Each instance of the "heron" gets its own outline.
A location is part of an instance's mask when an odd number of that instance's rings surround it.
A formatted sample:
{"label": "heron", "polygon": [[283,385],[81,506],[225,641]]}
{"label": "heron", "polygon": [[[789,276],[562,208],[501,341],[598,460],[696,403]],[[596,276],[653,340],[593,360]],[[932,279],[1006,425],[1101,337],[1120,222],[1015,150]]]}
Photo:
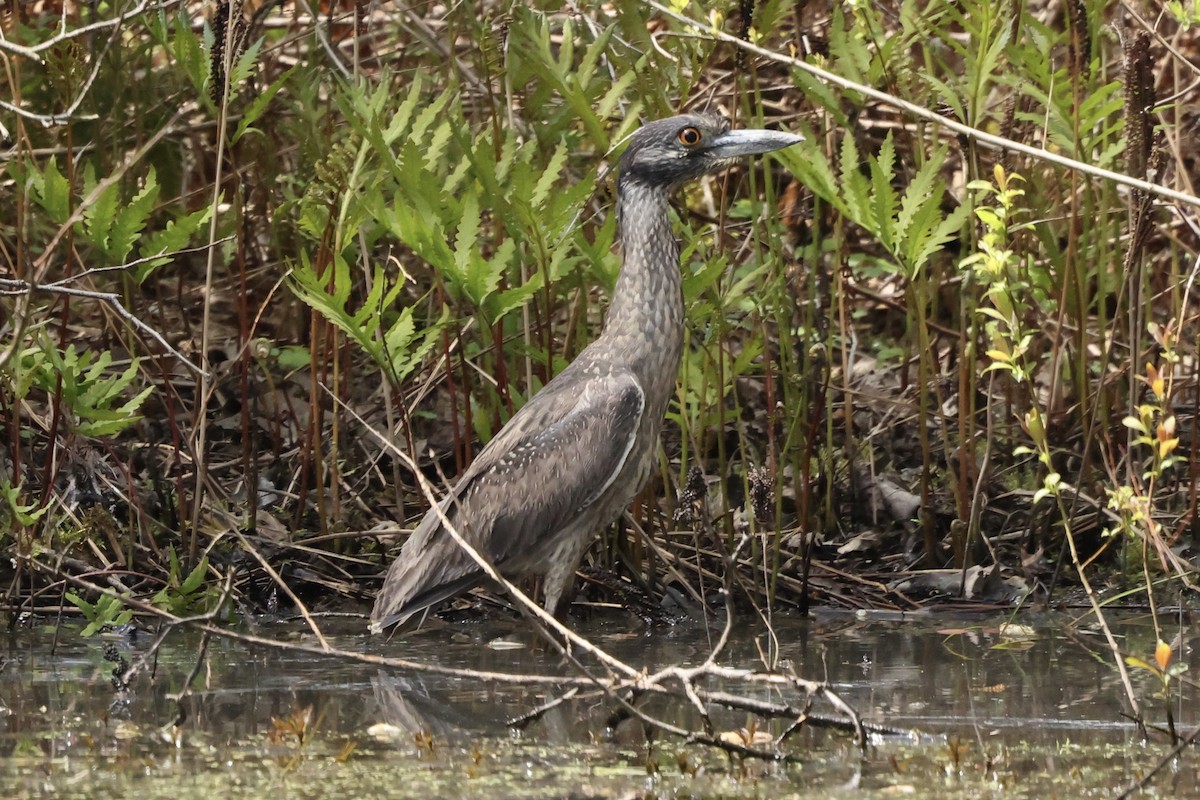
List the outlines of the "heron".
{"label": "heron", "polygon": [[673,191],[689,182],[724,169],[742,158],[778,150],[802,141],[802,136],[772,130],[732,129],[723,116],[708,112],[675,116],[646,123],[632,135],[618,163],[617,193],[618,237],[624,258],[601,335],[534,395],[481,451],[446,497],[420,521],[389,569],[370,616],[372,632],[403,625],[415,615],[486,582],[482,568],[445,530],[443,518],[506,578],[542,577],[544,609],[552,615],[570,588],[577,568],[598,531],[615,521],[648,480],[660,431],[681,363],[685,333],[679,246],[671,227],[669,200]]}

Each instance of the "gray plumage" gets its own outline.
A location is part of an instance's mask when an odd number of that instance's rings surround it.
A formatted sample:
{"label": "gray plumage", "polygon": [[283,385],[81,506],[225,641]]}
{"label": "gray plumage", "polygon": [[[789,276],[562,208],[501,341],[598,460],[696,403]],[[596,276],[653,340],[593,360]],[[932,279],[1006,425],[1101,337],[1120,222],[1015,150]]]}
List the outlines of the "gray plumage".
{"label": "gray plumage", "polygon": [[[669,193],[684,183],[729,166],[740,157],[773,151],[801,141],[800,136],[764,130],[730,130],[726,120],[714,114],[693,114],[652,121],[633,134],[618,167],[617,214],[624,259],[602,335],[516,413],[475,459],[439,506],[458,531],[507,578],[542,575],[546,610],[554,613],[596,531],[617,518],[648,479],[663,418],[677,378],[684,339],[684,316],[678,246],[669,224]],[[480,568],[445,531],[435,509],[421,521],[390,568],[371,615],[371,630],[380,631],[484,582]]]}

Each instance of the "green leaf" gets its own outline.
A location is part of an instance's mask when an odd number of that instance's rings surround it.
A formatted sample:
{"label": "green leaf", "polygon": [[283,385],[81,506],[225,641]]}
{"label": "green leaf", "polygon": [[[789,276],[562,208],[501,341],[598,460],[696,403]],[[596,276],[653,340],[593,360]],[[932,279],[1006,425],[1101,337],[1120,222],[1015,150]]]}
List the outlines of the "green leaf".
{"label": "green leaf", "polygon": [[985,354],[986,356],[996,362],[1002,362],[1005,364],[1010,363],[1012,359],[1009,353],[999,349],[988,349]]}
{"label": "green leaf", "polygon": [[893,183],[895,176],[895,149],[892,135],[890,131],[885,138],[878,155],[870,160],[873,203],[873,213],[876,224],[876,232],[882,243],[888,250],[894,252],[895,248],[895,233],[894,220],[899,202]]}
{"label": "green leaf", "polygon": [[[446,90],[439,95],[419,113],[413,123],[410,135],[412,141],[420,142],[425,140],[427,132],[438,127],[448,127],[446,119],[446,107],[454,96],[452,90]],[[430,153],[426,150],[425,163],[431,166],[436,166],[439,161],[439,153]]]}
{"label": "green leaf", "polygon": [[65,593],[65,599],[81,611],[87,620],[95,617],[95,605],[85,600],[74,592],[69,591]]}
{"label": "green leaf", "polygon": [[[385,132],[384,140],[388,146],[395,142],[408,128],[412,116],[422,98],[423,86],[422,72],[416,71],[413,75],[407,96],[394,113]],[[381,86],[381,90],[386,89],[385,85]]]}
{"label": "green leaf", "polygon": [[560,141],[537,182],[529,199],[529,204],[535,211],[545,205],[555,185],[559,179],[568,157],[568,150],[565,142]]}
{"label": "green leaf", "polygon": [[[608,26],[597,35],[585,52],[577,68],[573,70],[575,76],[582,85],[589,82],[594,74],[602,56],[606,56],[606,50],[617,26],[613,24]],[[564,59],[566,68],[563,73],[571,75],[570,61]]]}
{"label": "green leaf", "polygon": [[247,80],[254,71],[255,65],[264,42],[264,38],[260,38],[244,50],[234,63],[230,71],[228,79],[231,92]]}
{"label": "green leaf", "polygon": [[[66,179],[58,170],[55,157],[50,157],[43,172],[34,180],[34,190],[36,200],[47,212],[53,222],[60,225],[66,222],[70,215],[70,187]],[[39,175],[35,170],[31,170],[31,175]]]}
{"label": "green leaf", "polygon": [[[381,210],[380,221],[402,242],[408,246],[419,256],[444,275],[456,268],[455,254],[449,247],[437,210],[424,195],[397,193],[394,203],[389,207]],[[417,179],[429,185],[431,176],[423,172]]]}
{"label": "green leaf", "polygon": [[109,233],[106,253],[116,262],[124,261],[144,228],[157,200],[159,190],[154,169],[150,167],[144,185],[127,206],[120,210]]}
{"label": "green leaf", "polygon": [[449,308],[444,308],[441,317],[434,323],[425,327],[420,333],[416,333],[412,315],[412,307],[403,309],[400,318],[386,334],[388,357],[394,380],[398,383],[410,374],[421,363],[432,348],[438,341],[440,331],[449,318]]}
{"label": "green leaf", "polygon": [[1122,419],[1122,424],[1126,427],[1141,433],[1148,435],[1148,430],[1142,421],[1138,418],[1131,415],[1127,415]]}
{"label": "green leaf", "polygon": [[834,8],[833,20],[828,36],[830,53],[837,67],[838,74],[862,84],[871,84],[870,76],[871,56],[857,26],[848,25],[839,3]]}
{"label": "green leaf", "polygon": [[959,93],[956,89],[928,72],[922,72],[919,77],[933,87],[937,95],[950,110],[952,118],[958,121],[964,120],[966,116]]}
{"label": "green leaf", "polygon": [[107,595],[101,595],[95,604],[91,604],[72,592],[68,592],[65,596],[67,600],[77,607],[88,621],[80,635],[84,637],[90,637],[106,626],[118,626],[126,624],[132,619],[132,610],[125,608],[124,604],[120,599]]}
{"label": "green leaf", "polygon": [[1160,671],[1157,667],[1138,657],[1130,655],[1125,657],[1125,663],[1129,666],[1142,669],[1158,675]]}
{"label": "green leaf", "polygon": [[191,28],[190,21],[185,15],[180,14],[175,17],[173,40],[173,49],[176,61],[182,66],[185,73],[191,82],[196,96],[203,98],[206,103],[212,105],[208,88],[210,81],[211,62],[206,53],[212,50],[212,30],[207,24],[204,28],[204,35],[208,42],[203,48],[200,40]]}
{"label": "green leaf", "polygon": [[691,270],[685,271],[683,283],[683,292],[688,308],[706,292],[713,288],[720,279],[728,266],[727,259],[719,256],[701,261],[699,270]]}
{"label": "green leaf", "polygon": [[192,239],[204,224],[208,222],[212,209],[210,205],[197,211],[180,216],[168,222],[165,226],[142,237],[138,253],[147,260],[135,266],[134,278],[140,285],[158,267],[171,262],[174,254],[189,245]]}
{"label": "green leaf", "polygon": [[[293,266],[290,286],[303,301],[335,325],[367,352],[376,362],[380,360],[379,346],[372,336],[381,325],[379,299],[374,289],[357,313],[349,308],[352,284],[348,262],[339,254],[334,255],[333,261],[319,276],[308,259],[307,253],[301,252],[301,263]],[[382,268],[378,268],[375,276],[379,291],[383,290]]]}
{"label": "green leaf", "polygon": [[[913,265],[918,268],[922,267],[934,253],[941,249],[944,245],[954,240],[960,233],[969,213],[968,207],[960,206],[944,217],[924,240],[913,256]],[[940,216],[940,203],[934,206]]]}
{"label": "green leaf", "polygon": [[234,143],[238,142],[246,133],[254,130],[251,126],[260,118],[275,97],[298,67],[293,67],[284,73],[274,82],[252,100],[245,110],[230,141]]}
{"label": "green leaf", "polygon": [[[90,205],[83,209],[86,234],[91,243],[103,253],[108,254],[112,228],[120,206],[120,186],[114,182],[103,189]],[[85,174],[85,195],[92,194],[88,184],[94,182],[90,165]]]}
{"label": "green leaf", "polygon": [[[138,375],[139,363],[136,358],[122,374],[100,379],[98,375],[89,374],[84,390],[72,405],[72,409],[80,418],[76,429],[81,435],[98,436],[111,435],[119,432],[138,420],[141,416],[136,412],[155,389],[150,385],[121,405],[112,409],[113,403],[123,397]],[[107,361],[100,360],[96,366],[96,373],[101,366],[107,368]]]}
{"label": "green leaf", "polygon": [[471,271],[468,277],[468,288],[473,301],[479,308],[487,308],[488,301],[497,289],[507,268],[512,261],[516,251],[516,241],[510,238],[501,241],[490,259],[485,259],[477,252],[471,262]]}
{"label": "green leaf", "polygon": [[1005,227],[999,216],[991,209],[986,207],[978,207],[974,209],[976,215],[987,228],[994,230],[1003,230]]}
{"label": "green leaf", "polygon": [[535,274],[530,280],[519,286],[492,294],[485,306],[485,310],[489,319],[495,320],[499,319],[514,309],[525,305],[542,285],[540,274]]}
{"label": "green leaf", "polygon": [[6,477],[0,477],[0,496],[13,518],[19,525],[30,526],[36,523],[49,509],[49,505],[38,506],[38,502],[23,503],[21,499],[22,494],[21,485],[13,486]]}
{"label": "green leaf", "polygon": [[204,556],[179,587],[180,594],[185,595],[189,595],[195,592],[201,585],[206,574],[208,565],[207,556]]}
{"label": "green leaf", "polygon": [[[627,70],[620,73],[618,78],[612,82],[606,94],[595,103],[596,113],[599,118],[606,119],[612,117],[621,101],[629,97],[629,89],[638,77],[643,74],[647,56],[643,56],[637,63],[638,68]],[[638,120],[642,104],[640,100],[636,100],[628,106],[623,115],[626,119]],[[596,143],[598,147],[606,149],[610,146],[611,140],[606,139]]]}
{"label": "green leaf", "polygon": [[311,362],[311,352],[307,347],[296,345],[280,347],[275,353],[276,363],[287,372],[307,367]]}
{"label": "green leaf", "polygon": [[[476,248],[480,227],[479,195],[471,188],[464,197],[454,245],[454,278],[460,288],[470,294],[469,280],[472,270],[472,260],[480,258]],[[478,303],[482,298],[472,296],[472,300]]]}
{"label": "green leaf", "polygon": [[181,569],[177,551],[172,544],[168,549],[168,555],[169,559],[168,568],[169,581],[173,582],[177,580]]}
{"label": "green leaf", "polygon": [[878,234],[869,211],[868,185],[866,177],[859,171],[860,161],[859,153],[852,132],[848,131],[843,136],[840,158],[840,173],[842,192],[850,219],[873,234]]}
{"label": "green leaf", "polygon": [[[830,115],[832,123],[839,128],[845,130],[852,128],[856,123],[846,114],[846,107],[851,106],[850,102],[846,102],[844,108],[843,99],[848,94],[855,97],[860,97],[857,93],[848,92],[844,94],[836,92],[821,80],[805,72],[798,70],[793,70],[793,79],[797,87],[806,100],[813,103]],[[795,151],[794,147],[781,152]]]}
{"label": "green leaf", "polygon": [[939,205],[944,191],[938,178],[945,159],[946,151],[945,147],[939,147],[926,161],[905,190],[896,222],[897,240],[903,240],[909,236],[909,230],[915,218],[928,203]]}
{"label": "green leaf", "polygon": [[838,184],[832,166],[810,132],[802,131],[806,139],[797,145],[780,151],[775,156],[787,166],[789,171],[795,177],[817,197],[829,204],[848,218],[850,213],[838,190]]}

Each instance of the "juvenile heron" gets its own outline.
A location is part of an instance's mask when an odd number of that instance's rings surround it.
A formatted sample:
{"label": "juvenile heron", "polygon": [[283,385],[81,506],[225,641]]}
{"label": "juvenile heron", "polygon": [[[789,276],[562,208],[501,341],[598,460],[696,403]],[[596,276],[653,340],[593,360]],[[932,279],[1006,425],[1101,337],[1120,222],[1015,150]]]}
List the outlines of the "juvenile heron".
{"label": "juvenile heron", "polygon": [[[458,532],[506,577],[543,576],[545,610],[553,614],[596,532],[616,519],[648,479],[663,418],[677,378],[684,339],[684,315],[678,245],[671,230],[668,199],[672,191],[687,182],[727,167],[741,157],[775,151],[803,140],[798,135],[764,130],[732,130],[722,117],[708,113],[677,116],[648,123],[634,134],[618,164],[617,209],[624,260],[602,334],[515,414],[479,454],[439,507]],[[371,629],[377,632],[483,583],[485,575],[445,530],[436,509],[428,511],[390,568],[371,615]]]}

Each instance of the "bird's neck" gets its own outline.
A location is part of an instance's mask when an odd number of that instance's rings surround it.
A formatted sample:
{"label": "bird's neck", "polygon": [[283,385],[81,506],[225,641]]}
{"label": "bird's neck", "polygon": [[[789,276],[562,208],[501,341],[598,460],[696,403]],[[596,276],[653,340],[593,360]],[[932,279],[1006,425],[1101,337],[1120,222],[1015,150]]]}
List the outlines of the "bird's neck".
{"label": "bird's neck", "polygon": [[[682,335],[683,308],[678,244],[671,229],[669,214],[668,191],[662,187],[650,187],[636,181],[621,181],[618,191],[618,210],[619,239],[623,247],[623,265],[615,286],[603,335],[630,340],[622,344],[636,349],[669,347],[672,352],[679,351]],[[671,368],[671,379],[675,377],[676,368]]]}
{"label": "bird's neck", "polygon": [[671,229],[667,188],[647,186],[637,181],[623,180],[618,187],[618,223],[623,252],[623,265],[613,292],[609,312],[601,338],[603,351],[619,354],[622,361],[638,378],[646,392],[647,419],[655,420],[654,426],[659,425],[675,386],[682,354],[684,313],[678,245]]}

